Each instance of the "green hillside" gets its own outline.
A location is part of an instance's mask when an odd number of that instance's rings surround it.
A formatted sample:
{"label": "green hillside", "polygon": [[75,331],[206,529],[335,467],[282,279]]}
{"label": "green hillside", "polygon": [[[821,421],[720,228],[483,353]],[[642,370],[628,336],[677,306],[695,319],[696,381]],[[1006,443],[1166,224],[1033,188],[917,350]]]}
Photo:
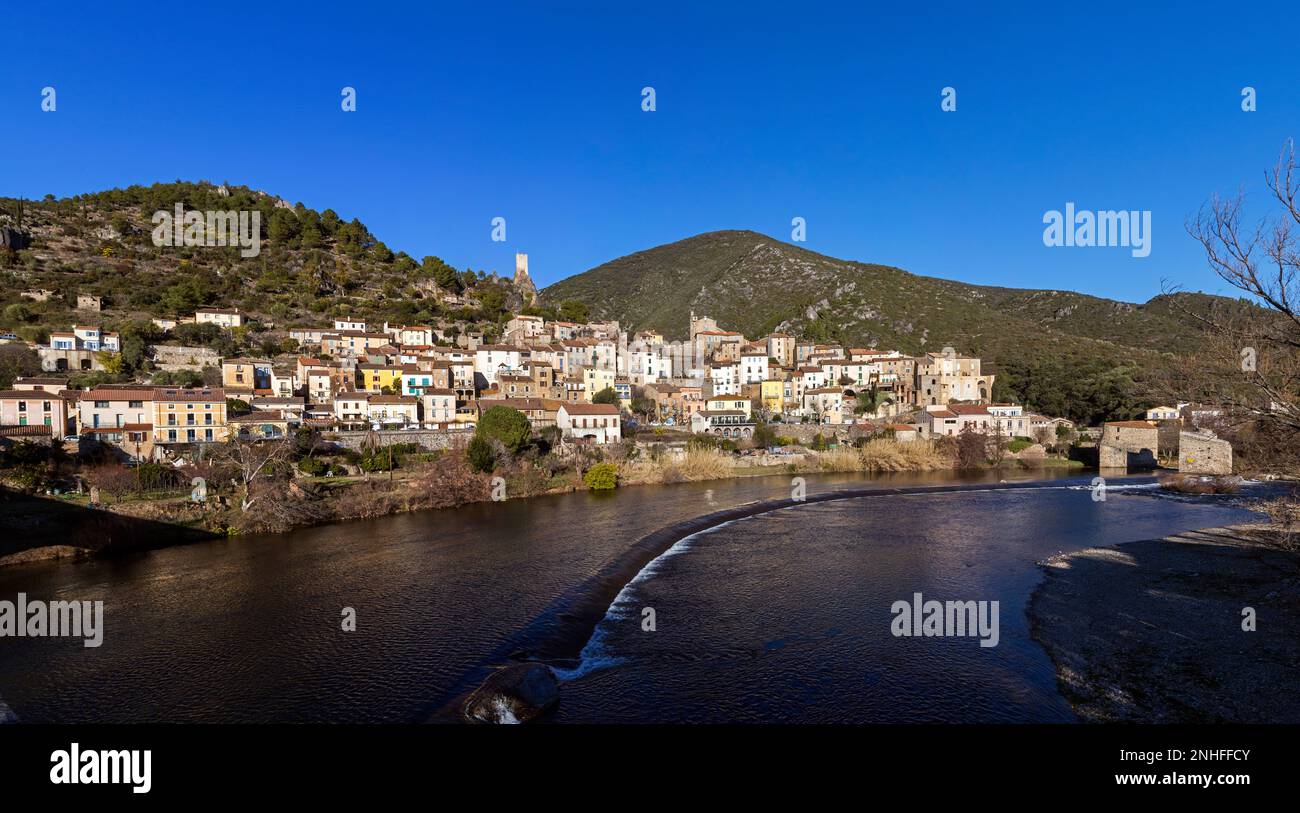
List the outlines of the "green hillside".
{"label": "green hillside", "polygon": [[1000,398],[1027,400],[1038,408],[1090,420],[1104,409],[1130,417],[1155,398],[1146,382],[1167,369],[1171,355],[1197,349],[1205,338],[1194,321],[1179,312],[1179,307],[1201,307],[1210,297],[1198,294],[1165,295],[1139,305],[1062,291],[997,288],[920,276],[893,267],[835,259],[749,231],[723,231],[704,234],[623,257],[554,284],[541,293],[546,302],[576,299],[588,305],[594,317],[618,319],[630,329],[654,328],[675,339],[685,338],[691,310],[754,338],[779,329],[812,339],[919,353],[953,347],[959,352],[981,355],[999,378],[994,394]]}

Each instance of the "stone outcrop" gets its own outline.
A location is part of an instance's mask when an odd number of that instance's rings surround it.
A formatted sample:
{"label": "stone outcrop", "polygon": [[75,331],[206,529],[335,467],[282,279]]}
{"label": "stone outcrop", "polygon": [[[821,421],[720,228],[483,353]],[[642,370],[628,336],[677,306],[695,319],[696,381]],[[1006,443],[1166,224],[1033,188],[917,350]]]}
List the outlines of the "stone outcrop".
{"label": "stone outcrop", "polygon": [[30,238],[28,234],[22,231],[6,226],[0,226],[0,249],[4,249],[16,251],[26,248],[30,245]]}
{"label": "stone outcrop", "polygon": [[493,673],[466,701],[464,712],[469,720],[486,723],[509,724],[528,722],[556,705],[559,700],[559,682],[553,671],[544,663],[530,662],[508,666]]}
{"label": "stone outcrop", "polygon": [[529,274],[527,253],[516,253],[516,268],[513,280],[514,286],[522,297],[524,306],[532,306],[537,304],[538,291]]}
{"label": "stone outcrop", "polygon": [[1206,430],[1184,431],[1179,433],[1179,457],[1178,468],[1181,473],[1224,476],[1232,474],[1232,448],[1229,442],[1217,437],[1213,432]]}

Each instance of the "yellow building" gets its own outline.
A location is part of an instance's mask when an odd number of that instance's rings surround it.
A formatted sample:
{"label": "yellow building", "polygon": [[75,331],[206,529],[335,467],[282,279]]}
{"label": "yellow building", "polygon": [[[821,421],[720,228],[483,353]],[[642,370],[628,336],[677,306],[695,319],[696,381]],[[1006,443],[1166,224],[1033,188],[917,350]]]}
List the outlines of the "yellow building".
{"label": "yellow building", "polygon": [[611,370],[600,369],[588,366],[584,371],[583,378],[585,390],[585,399],[589,404],[595,395],[605,389],[614,387],[615,381],[615,373]]}
{"label": "yellow building", "polygon": [[777,379],[769,379],[761,382],[760,399],[764,409],[774,413],[782,412],[784,403],[784,381]]}
{"label": "yellow building", "polygon": [[225,441],[227,434],[226,392],[220,388],[168,388],[156,390],[153,399],[154,412],[153,431],[154,444],[173,445],[178,444],[218,442]]}
{"label": "yellow building", "polygon": [[705,411],[742,411],[748,420],[752,414],[752,405],[750,399],[739,395],[721,395],[708,398],[705,402]]}
{"label": "yellow building", "polygon": [[230,358],[222,361],[221,367],[223,388],[231,391],[244,393],[270,389],[273,370],[272,361],[264,359]]}
{"label": "yellow building", "polygon": [[362,364],[357,366],[357,376],[356,385],[359,390],[376,393],[381,393],[384,387],[389,387],[391,392],[397,394],[401,394],[401,377],[404,369],[400,366],[369,364]]}

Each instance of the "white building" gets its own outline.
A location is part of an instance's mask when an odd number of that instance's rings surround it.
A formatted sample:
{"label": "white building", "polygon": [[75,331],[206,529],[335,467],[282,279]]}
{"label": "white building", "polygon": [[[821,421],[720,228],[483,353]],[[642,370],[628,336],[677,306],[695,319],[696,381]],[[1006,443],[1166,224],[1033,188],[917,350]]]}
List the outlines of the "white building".
{"label": "white building", "polygon": [[640,347],[630,352],[628,366],[628,375],[633,384],[642,385],[672,378],[672,361],[670,356],[666,354],[662,355],[653,347]]}
{"label": "white building", "polygon": [[116,352],[120,352],[120,344],[118,334],[110,332],[102,332],[97,326],[82,326],[74,325],[72,332],[51,332],[50,337],[50,349],[57,350],[74,350],[97,351],[106,350]]}
{"label": "white building", "polygon": [[510,345],[481,345],[475,350],[474,365],[474,371],[477,377],[481,377],[483,385],[492,385],[496,383],[497,373],[503,370],[512,371],[521,369],[525,352],[521,348]]}
{"label": "white building", "polygon": [[589,440],[598,444],[604,444],[621,440],[621,429],[619,409],[611,404],[565,403],[558,408],[556,423],[565,438],[581,440]]}
{"label": "white building", "polygon": [[210,323],[226,329],[241,327],[243,323],[243,317],[237,309],[226,309],[204,308],[196,310],[195,317],[195,323],[200,324]]}
{"label": "white building", "polygon": [[740,394],[740,365],[734,362],[715,362],[709,366],[709,379],[712,385],[712,395],[729,395]]}
{"label": "white building", "polygon": [[740,376],[742,384],[759,384],[768,378],[769,357],[766,352],[747,352],[742,354],[740,364]]}
{"label": "white building", "polygon": [[987,407],[987,411],[992,417],[992,424],[999,434],[1010,437],[1032,437],[1033,426],[1030,417],[1025,414],[1021,405],[1013,404],[992,404]]}

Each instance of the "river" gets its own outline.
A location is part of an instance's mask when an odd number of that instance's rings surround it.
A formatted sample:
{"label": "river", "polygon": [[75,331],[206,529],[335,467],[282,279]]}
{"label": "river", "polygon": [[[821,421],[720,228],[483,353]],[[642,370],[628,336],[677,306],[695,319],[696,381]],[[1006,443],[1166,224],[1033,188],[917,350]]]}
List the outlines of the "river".
{"label": "river", "polygon": [[[631,488],[605,494],[582,492],[307,528],[283,535],[252,536],[152,550],[114,559],[16,566],[0,571],[0,598],[104,601],[104,645],[86,649],[78,639],[6,638],[0,645],[0,698],[25,722],[419,722],[433,717],[508,657],[519,636],[575,587],[623,555],[632,541],[666,525],[744,503],[791,496],[788,476]],[[875,496],[799,506],[738,521],[684,540],[640,574],[597,630],[580,663],[568,663],[557,721],[1013,721],[1073,719],[1056,691],[1050,662],[1025,630],[1024,606],[1039,576],[1035,561],[1058,552],[1244,521],[1255,516],[1221,500],[1162,499],[1149,488],[1111,488],[1104,503],[1095,500],[1077,472],[1042,489]],[[1000,600],[1000,642],[986,649],[972,639],[895,638],[890,633],[890,604],[920,591],[927,599]],[[888,489],[917,485],[991,482],[1015,474],[829,475],[806,477],[809,495],[851,486]],[[341,630],[344,607],[355,610],[357,631]],[[643,608],[655,609],[655,631],[642,630]]]}

